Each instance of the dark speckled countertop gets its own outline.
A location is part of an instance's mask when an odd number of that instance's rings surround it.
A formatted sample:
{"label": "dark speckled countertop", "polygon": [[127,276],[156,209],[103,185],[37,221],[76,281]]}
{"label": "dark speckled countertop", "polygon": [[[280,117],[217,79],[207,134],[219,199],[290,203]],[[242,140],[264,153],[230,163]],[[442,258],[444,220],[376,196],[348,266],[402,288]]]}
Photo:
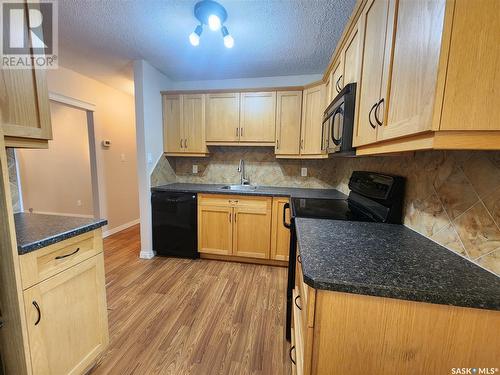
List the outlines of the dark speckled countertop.
{"label": "dark speckled countertop", "polygon": [[423,236],[402,225],[316,219],[296,218],[297,236],[305,282],[312,288],[432,303],[496,310],[500,310],[500,278]]}
{"label": "dark speckled countertop", "polygon": [[229,184],[202,184],[180,183],[174,183],[151,188],[151,191],[163,191],[176,192],[199,193],[225,194],[238,195],[267,196],[281,196],[297,198],[342,199],[346,199],[348,196],[337,190],[333,189],[294,188],[284,187],[258,186],[256,190],[244,191],[225,190],[220,188]]}
{"label": "dark speckled countertop", "polygon": [[18,253],[21,255],[64,240],[93,230],[108,224],[106,220],[89,218],[71,217],[67,216],[21,213],[16,213],[14,216],[15,220],[16,234],[18,246]]}

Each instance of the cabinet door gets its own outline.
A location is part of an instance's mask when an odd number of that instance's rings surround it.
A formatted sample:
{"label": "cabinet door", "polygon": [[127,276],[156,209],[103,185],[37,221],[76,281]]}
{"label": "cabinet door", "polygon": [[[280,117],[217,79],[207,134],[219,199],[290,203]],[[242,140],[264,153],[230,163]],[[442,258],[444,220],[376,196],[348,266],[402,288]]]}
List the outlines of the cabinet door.
{"label": "cabinet door", "polygon": [[[273,198],[272,215],[272,223],[271,246],[271,259],[284,261],[288,261],[289,257],[290,243],[290,230],[283,225],[283,215],[284,205],[290,201],[285,198]],[[287,208],[285,219],[287,223],[290,223],[290,210]]]}
{"label": "cabinet door", "polygon": [[276,92],[250,92],[240,94],[240,104],[241,108],[240,115],[240,142],[264,142],[275,143],[276,107]]}
{"label": "cabinet door", "polygon": [[277,93],[276,126],[276,138],[275,153],[278,155],[299,155],[300,151],[302,104],[302,91],[284,91]]}
{"label": "cabinet door", "polygon": [[204,95],[200,94],[196,95],[182,95],[182,128],[184,139],[184,147],[187,152],[192,153],[202,153],[206,152],[205,137],[205,100]]}
{"label": "cabinet door", "polygon": [[323,85],[318,85],[318,86],[304,90],[303,97],[301,148],[301,154],[306,155],[318,155],[323,153],[322,149],[323,141],[322,117],[323,117],[325,94],[324,96],[325,86]]}
{"label": "cabinet door", "polygon": [[31,356],[32,369],[34,374],[81,374],[91,364],[107,345],[108,341],[108,330],[103,257],[102,253],[58,274],[24,291],[24,299]]}
{"label": "cabinet door", "polygon": [[182,130],[181,107],[181,95],[163,95],[163,117],[164,139],[164,152],[177,153],[184,151],[184,147]]}
{"label": "cabinet door", "polygon": [[[392,72],[390,78],[390,93],[382,95],[389,99],[382,104],[379,109],[379,117],[384,117],[383,126],[379,128],[379,139],[389,139],[419,133],[431,129],[434,106],[440,52],[446,0],[433,0],[424,2],[409,0],[399,0],[395,27],[394,46],[392,52]],[[384,116],[384,107],[387,112]]]}
{"label": "cabinet door", "polygon": [[232,249],[232,240],[233,210],[231,206],[224,206],[206,205],[198,204],[198,249],[200,253],[206,253],[224,255],[231,255]]}
{"label": "cabinet door", "polygon": [[52,134],[49,103],[48,92],[44,71],[39,69],[0,69],[0,121],[5,136],[12,137],[34,139],[47,140],[52,138]]}
{"label": "cabinet door", "polygon": [[343,69],[342,54],[341,56],[335,64],[333,69],[331,73],[331,77],[330,79],[332,83],[331,84],[330,101],[334,99],[341,90],[343,86]]}
{"label": "cabinet door", "polygon": [[361,77],[358,86],[359,94],[357,124],[353,144],[357,146],[375,142],[377,138],[377,124],[375,120],[373,112],[380,98],[383,72],[384,68],[384,62],[386,39],[387,20],[390,2],[386,0],[370,0],[367,4],[361,16],[360,35],[363,35],[363,44]]}
{"label": "cabinet door", "polygon": [[360,27],[356,26],[351,33],[347,43],[342,52],[342,57],[343,73],[342,82],[338,85],[343,88],[346,85],[350,83],[358,82],[359,78],[360,49],[359,44],[359,28]]}
{"label": "cabinet door", "polygon": [[221,93],[219,94],[207,94],[206,113],[206,117],[207,121],[206,126],[206,138],[207,142],[235,142],[239,140],[239,127],[240,105],[240,93]]}
{"label": "cabinet door", "polygon": [[245,205],[238,204],[234,209],[233,240],[233,255],[238,256],[265,259],[270,259],[271,215],[272,198],[264,198],[258,200],[245,202]]}
{"label": "cabinet door", "polygon": [[500,49],[499,45],[500,37],[500,2],[496,0],[456,0],[453,17],[453,25],[449,53],[440,130],[500,130]]}

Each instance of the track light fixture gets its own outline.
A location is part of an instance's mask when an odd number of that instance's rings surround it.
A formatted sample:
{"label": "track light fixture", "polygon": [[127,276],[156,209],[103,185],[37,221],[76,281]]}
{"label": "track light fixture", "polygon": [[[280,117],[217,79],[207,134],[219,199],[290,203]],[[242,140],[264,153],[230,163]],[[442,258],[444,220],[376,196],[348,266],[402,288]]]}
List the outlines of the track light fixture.
{"label": "track light fixture", "polygon": [[226,48],[232,48],[234,45],[234,39],[229,33],[227,27],[223,25],[227,18],[227,12],[223,6],[215,1],[211,0],[203,0],[195,4],[194,10],[194,14],[200,23],[189,36],[190,43],[194,46],[198,46],[200,42],[200,37],[203,30],[203,25],[207,25],[211,31],[216,31],[220,29],[223,37],[223,41]]}

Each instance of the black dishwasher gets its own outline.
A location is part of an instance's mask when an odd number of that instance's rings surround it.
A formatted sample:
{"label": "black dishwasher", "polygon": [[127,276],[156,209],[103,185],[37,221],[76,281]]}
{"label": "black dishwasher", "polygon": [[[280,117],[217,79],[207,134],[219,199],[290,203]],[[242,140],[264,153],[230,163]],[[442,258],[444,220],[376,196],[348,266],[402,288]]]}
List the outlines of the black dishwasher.
{"label": "black dishwasher", "polygon": [[188,258],[198,258],[199,256],[197,249],[197,198],[196,194],[190,193],[185,193],[161,191],[154,191],[151,198],[152,206],[152,221],[153,249],[157,255],[164,256],[172,256]]}

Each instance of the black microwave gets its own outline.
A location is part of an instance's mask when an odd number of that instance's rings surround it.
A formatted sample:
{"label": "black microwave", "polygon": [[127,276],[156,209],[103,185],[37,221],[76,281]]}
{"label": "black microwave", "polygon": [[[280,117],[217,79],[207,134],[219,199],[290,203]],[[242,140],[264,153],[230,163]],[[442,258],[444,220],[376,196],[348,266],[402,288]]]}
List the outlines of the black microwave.
{"label": "black microwave", "polygon": [[323,139],[322,146],[324,152],[331,153],[339,153],[347,155],[351,155],[355,153],[355,148],[352,146],[354,127],[356,89],[356,83],[350,83],[345,86],[332,101],[325,111],[323,117],[322,129]]}

